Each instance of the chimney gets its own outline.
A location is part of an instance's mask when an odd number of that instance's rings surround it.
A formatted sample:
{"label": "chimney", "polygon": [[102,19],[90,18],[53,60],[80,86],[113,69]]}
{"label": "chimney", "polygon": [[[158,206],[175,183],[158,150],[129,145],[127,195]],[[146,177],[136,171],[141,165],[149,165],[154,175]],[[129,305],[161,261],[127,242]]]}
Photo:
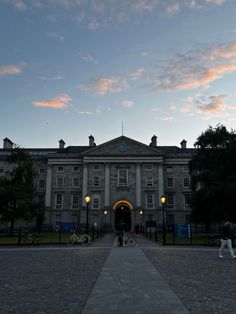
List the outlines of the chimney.
{"label": "chimney", "polygon": [[184,139],[183,139],[180,144],[181,145],[181,149],[186,149],[187,147],[187,141]]}
{"label": "chimney", "polygon": [[95,146],[96,146],[95,141],[94,143],[94,138],[91,134],[89,137],[89,146],[92,146],[90,147]]}
{"label": "chimney", "polygon": [[12,149],[13,145],[13,143],[10,139],[6,137],[6,138],[3,139],[3,149]]}
{"label": "chimney", "polygon": [[151,139],[151,141],[150,146],[155,147],[157,146],[157,138],[154,134]]}
{"label": "chimney", "polygon": [[65,143],[62,139],[60,140],[59,141],[59,149],[64,149],[65,145]]}

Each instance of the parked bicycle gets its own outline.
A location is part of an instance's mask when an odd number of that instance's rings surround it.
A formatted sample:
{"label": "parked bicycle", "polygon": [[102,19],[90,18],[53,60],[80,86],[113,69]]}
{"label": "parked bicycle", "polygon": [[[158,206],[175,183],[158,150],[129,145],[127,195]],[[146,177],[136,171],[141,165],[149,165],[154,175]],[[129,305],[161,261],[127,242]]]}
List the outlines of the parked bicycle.
{"label": "parked bicycle", "polygon": [[75,229],[72,234],[73,235],[70,235],[67,241],[67,245],[70,246],[77,243],[77,244],[82,245],[87,245],[91,243],[91,239],[89,235],[85,234],[79,235],[76,234]]}
{"label": "parked bicycle", "polygon": [[123,232],[121,232],[117,234],[117,245],[119,246],[123,246],[123,245],[127,246],[131,246],[132,247],[136,245],[136,243],[134,239],[127,233]]}
{"label": "parked bicycle", "polygon": [[24,232],[23,235],[23,244],[40,244],[40,235],[37,233]]}
{"label": "parked bicycle", "polygon": [[130,234],[125,233],[123,237],[124,245],[130,246],[132,247],[136,245],[136,243],[134,239],[130,236],[128,235]]}

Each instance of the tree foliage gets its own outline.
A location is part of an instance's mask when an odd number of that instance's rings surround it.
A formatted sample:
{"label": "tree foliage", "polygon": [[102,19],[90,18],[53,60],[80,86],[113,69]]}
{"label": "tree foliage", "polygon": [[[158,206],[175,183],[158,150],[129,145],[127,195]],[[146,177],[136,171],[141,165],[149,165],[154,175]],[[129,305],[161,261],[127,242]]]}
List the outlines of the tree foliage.
{"label": "tree foliage", "polygon": [[38,211],[38,205],[35,200],[36,187],[35,184],[36,173],[33,167],[33,164],[30,156],[22,149],[18,147],[14,147],[11,154],[8,158],[9,165],[11,166],[11,170],[7,173],[6,177],[2,178],[0,181],[0,212],[2,220],[6,221],[11,223],[10,229],[10,233],[13,234],[14,224],[16,220],[21,219],[29,220],[36,216]]}
{"label": "tree foliage", "polygon": [[193,191],[192,198],[192,216],[194,221],[199,222],[204,222],[208,230],[211,222],[217,222],[227,218],[236,221],[236,212],[235,208],[236,200],[236,165],[235,161],[236,153],[236,134],[234,130],[228,131],[224,125],[218,125],[214,128],[210,127],[200,135],[194,145],[198,150],[190,162],[190,171],[192,179],[192,187]]}

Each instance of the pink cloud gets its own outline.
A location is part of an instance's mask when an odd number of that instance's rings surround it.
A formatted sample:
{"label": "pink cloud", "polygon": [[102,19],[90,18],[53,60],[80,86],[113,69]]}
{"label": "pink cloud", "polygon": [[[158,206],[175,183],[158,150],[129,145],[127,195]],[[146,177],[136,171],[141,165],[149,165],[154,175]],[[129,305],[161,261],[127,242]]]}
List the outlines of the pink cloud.
{"label": "pink cloud", "polygon": [[153,90],[166,90],[170,91],[177,90],[182,90],[195,89],[201,87],[207,88],[211,83],[229,73],[236,72],[236,43],[232,43],[228,44],[222,44],[217,46],[204,48],[203,49],[199,48],[194,51],[190,51],[184,54],[179,54],[166,62],[157,72],[156,78],[154,73],[151,72],[149,84]]}
{"label": "pink cloud", "polygon": [[223,5],[226,1],[227,0],[206,0],[207,3],[219,5]]}
{"label": "pink cloud", "polygon": [[22,73],[22,71],[20,67],[15,65],[6,65],[8,66],[4,66],[0,67],[0,76],[7,75],[18,75]]}
{"label": "pink cloud", "polygon": [[56,109],[65,109],[68,107],[71,100],[71,99],[67,94],[63,94],[57,97],[57,98],[45,100],[37,101],[32,102],[32,103],[34,106],[45,107]]}
{"label": "pink cloud", "polygon": [[83,90],[97,94],[101,95],[102,96],[106,95],[110,93],[119,93],[123,91],[126,87],[126,80],[122,79],[118,77],[102,77],[100,78],[96,78],[92,79],[86,83],[83,84],[78,86],[81,90]]}
{"label": "pink cloud", "polygon": [[204,86],[218,79],[224,75],[226,73],[232,72],[236,71],[236,66],[232,65],[223,65],[218,67],[206,69],[203,73],[198,74],[199,78],[195,78],[196,74],[195,71],[191,73],[189,73],[184,77],[182,82],[176,84],[175,87],[176,90],[180,90],[193,89],[203,86]]}
{"label": "pink cloud", "polygon": [[215,114],[222,111],[226,108],[225,101],[225,99],[228,97],[225,95],[219,95],[217,96],[210,96],[208,101],[204,101],[206,100],[204,98],[201,102],[199,99],[196,103],[197,103],[197,108],[203,113],[207,115],[210,115]]}

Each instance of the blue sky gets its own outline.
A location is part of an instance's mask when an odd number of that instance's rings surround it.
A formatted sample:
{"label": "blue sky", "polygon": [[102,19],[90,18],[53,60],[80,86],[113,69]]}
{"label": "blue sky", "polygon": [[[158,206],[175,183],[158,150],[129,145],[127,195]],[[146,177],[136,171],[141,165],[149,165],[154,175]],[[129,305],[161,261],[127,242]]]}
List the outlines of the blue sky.
{"label": "blue sky", "polygon": [[146,144],[150,143],[151,138],[155,133],[159,145],[178,145],[183,139],[187,140],[187,146],[192,147],[198,136],[210,125],[214,127],[219,123],[236,130],[236,0],[0,0],[0,132],[2,139],[8,137],[15,143],[23,147],[57,147],[61,137],[68,145],[88,145],[88,135],[93,134],[97,145],[122,135],[122,122],[124,135]]}

